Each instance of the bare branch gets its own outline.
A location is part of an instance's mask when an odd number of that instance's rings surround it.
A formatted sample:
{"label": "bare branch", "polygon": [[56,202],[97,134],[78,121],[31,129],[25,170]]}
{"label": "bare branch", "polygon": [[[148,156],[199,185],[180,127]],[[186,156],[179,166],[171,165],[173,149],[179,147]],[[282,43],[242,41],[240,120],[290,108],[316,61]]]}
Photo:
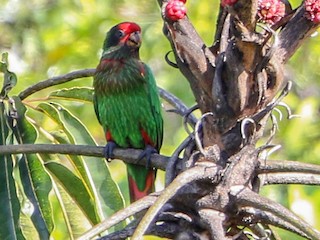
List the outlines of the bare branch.
{"label": "bare branch", "polygon": [[279,38],[279,42],[278,49],[276,54],[279,59],[281,63],[286,63],[301,45],[305,40],[309,38],[311,34],[315,32],[319,25],[312,22],[305,17],[305,9],[303,3],[292,18],[285,26],[280,32],[278,36]]}
{"label": "bare branch", "polygon": [[[61,154],[76,155],[99,157],[104,158],[103,151],[105,147],[97,146],[80,145],[62,144],[22,144],[18,145],[0,145],[0,154],[17,154],[24,153],[28,154],[35,153]],[[124,149],[116,148],[113,153],[114,153],[114,159],[120,159],[128,163],[138,164],[146,166],[147,163],[145,159],[137,160],[142,151],[137,149]],[[150,166],[160,169],[165,170],[169,157],[164,156],[157,154],[153,154],[151,158]]]}
{"label": "bare branch", "polygon": [[[270,175],[272,174],[264,175],[267,177],[265,184],[288,184],[292,183],[305,184],[315,184],[319,185],[319,178],[316,174],[320,174],[320,166],[318,165],[302,163],[295,161],[268,160],[260,159],[261,164],[259,165],[257,170],[259,174],[272,173],[282,173],[295,172],[295,175],[276,174]],[[24,153],[28,154],[37,153],[59,154],[78,155],[104,158],[103,151],[104,147],[100,146],[77,145],[65,144],[21,144],[19,145],[4,145],[0,146],[0,154],[17,154]],[[134,149],[122,149],[118,148],[114,150],[115,159],[120,159],[129,163],[145,164],[145,160],[143,159],[137,163],[136,158],[137,160],[142,150]],[[155,154],[153,154],[151,160],[151,166],[161,170],[165,170],[171,157]],[[306,175],[302,173],[310,173],[310,175]]]}
{"label": "bare branch", "polygon": [[294,184],[315,185],[320,185],[320,175],[302,173],[298,172],[294,172],[296,173],[273,173],[258,175],[262,177],[264,186],[265,185],[278,184]]}
{"label": "bare branch", "polygon": [[[189,113],[189,108],[178,98],[169,92],[159,87],[158,88],[158,89],[160,97],[166,101],[177,110],[177,113],[182,116],[184,116],[188,113]],[[191,113],[191,114],[188,114],[188,116],[187,121],[193,126],[196,124],[197,120],[195,116]]]}
{"label": "bare branch", "polygon": [[259,165],[257,170],[259,174],[266,173],[271,173],[292,172],[307,173],[314,174],[320,174],[320,165],[311,164],[299,162],[298,161],[278,160],[269,160],[265,161],[264,159],[260,159],[260,165]]}
{"label": "bare branch", "polygon": [[36,84],[31,86],[23,91],[19,94],[20,99],[22,100],[26,98],[36,92],[52,86],[58,85],[64,83],[81,78],[94,76],[93,75],[96,69],[84,69],[82,70],[78,70],[68,73],[64,75],[53,77],[46,80],[41,81]]}
{"label": "bare branch", "polygon": [[157,197],[153,195],[149,195],[133,203],[129,206],[117,212],[107,219],[98,224],[82,235],[77,239],[79,240],[83,240],[90,239],[100,233],[105,231],[111,227],[119,223],[129,217],[148,208],[152,205],[153,205],[157,198]]}

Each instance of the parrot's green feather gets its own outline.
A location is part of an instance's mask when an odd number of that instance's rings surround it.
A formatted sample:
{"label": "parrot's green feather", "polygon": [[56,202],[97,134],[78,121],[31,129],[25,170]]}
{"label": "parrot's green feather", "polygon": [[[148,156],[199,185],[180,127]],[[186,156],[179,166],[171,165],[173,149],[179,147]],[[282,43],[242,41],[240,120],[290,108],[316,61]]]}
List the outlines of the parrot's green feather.
{"label": "parrot's green feather", "polygon": [[117,76],[118,83],[110,89],[104,87],[106,77],[104,73],[97,73],[95,79],[96,87],[94,99],[95,108],[99,121],[104,128],[105,132],[110,131],[113,139],[119,146],[125,148],[130,147],[143,149],[145,146],[144,140],[141,134],[141,128],[147,133],[157,150],[161,148],[163,125],[161,115],[160,102],[155,81],[150,69],[145,65],[140,62],[137,62],[145,69],[146,75],[142,76],[126,66],[121,73]]}

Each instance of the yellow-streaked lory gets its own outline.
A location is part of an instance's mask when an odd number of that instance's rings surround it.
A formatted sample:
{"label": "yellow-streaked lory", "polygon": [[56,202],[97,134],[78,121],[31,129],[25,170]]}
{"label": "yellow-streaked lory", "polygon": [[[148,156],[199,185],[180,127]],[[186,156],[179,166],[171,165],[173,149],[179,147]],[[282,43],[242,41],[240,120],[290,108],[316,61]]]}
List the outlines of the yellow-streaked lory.
{"label": "yellow-streaked lory", "polygon": [[[149,162],[151,154],[158,152],[162,144],[163,134],[163,120],[161,114],[161,106],[158,92],[155,80],[151,70],[147,65],[140,60],[139,54],[139,50],[141,43],[141,29],[136,23],[130,22],[123,22],[111,28],[107,35],[103,45],[103,53],[95,72],[93,84],[94,90],[94,106],[97,117],[104,130],[107,143],[105,150],[105,158],[112,158],[114,147],[143,149],[140,159],[145,156]],[[127,164],[128,177],[131,202],[135,201],[154,191],[154,183],[156,170],[133,164]]]}

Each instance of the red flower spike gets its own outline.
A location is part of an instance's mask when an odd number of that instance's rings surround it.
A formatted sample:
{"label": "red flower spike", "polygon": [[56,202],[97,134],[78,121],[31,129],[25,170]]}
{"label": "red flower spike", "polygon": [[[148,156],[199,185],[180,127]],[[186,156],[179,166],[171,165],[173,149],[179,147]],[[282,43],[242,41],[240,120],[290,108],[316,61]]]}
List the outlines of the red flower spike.
{"label": "red flower spike", "polygon": [[258,14],[257,12],[258,17],[258,21],[270,24],[274,24],[280,20],[285,14],[285,4],[280,0],[258,0]]}
{"label": "red flower spike", "polygon": [[223,7],[230,6],[234,5],[238,0],[221,0],[221,4]]}
{"label": "red flower spike", "polygon": [[185,1],[176,0],[172,0],[168,2],[165,8],[165,17],[173,21],[176,21],[185,17],[187,10],[184,4]]}
{"label": "red flower spike", "polygon": [[305,14],[306,18],[315,23],[320,23],[320,1],[318,0],[305,0],[304,4],[306,12]]}

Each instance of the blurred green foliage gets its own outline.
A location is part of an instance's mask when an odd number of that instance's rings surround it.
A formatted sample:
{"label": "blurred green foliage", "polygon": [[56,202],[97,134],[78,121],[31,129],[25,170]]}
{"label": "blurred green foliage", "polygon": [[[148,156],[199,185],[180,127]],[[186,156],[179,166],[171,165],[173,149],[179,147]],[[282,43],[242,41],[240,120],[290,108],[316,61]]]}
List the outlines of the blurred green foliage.
{"label": "blurred green foliage", "polygon": [[[135,21],[143,27],[143,43],[141,51],[141,58],[150,65],[154,72],[158,85],[171,92],[181,99],[189,106],[194,105],[194,98],[187,82],[179,71],[167,65],[164,59],[165,54],[170,50],[170,46],[162,32],[162,21],[160,15],[160,10],[156,1],[144,0],[72,0],[66,1],[60,0],[0,0],[0,52],[9,52],[10,70],[18,75],[18,85],[12,90],[11,95],[17,94],[29,86],[47,78],[67,73],[76,69],[93,68],[97,65],[100,55],[100,50],[105,34],[110,27],[121,21]],[[316,34],[307,41],[291,59],[287,67],[287,77],[294,82],[293,90],[285,100],[290,106],[294,113],[302,116],[291,120],[284,119],[281,123],[274,142],[282,145],[282,149],[270,157],[276,159],[287,159],[305,162],[320,163],[320,123],[319,119],[320,101],[320,72],[318,68],[320,64],[320,39]],[[270,186],[263,190],[264,194],[294,210],[317,228],[320,229],[320,211],[319,207],[320,195],[320,187],[288,186]],[[207,45],[212,44],[219,5],[219,1],[213,0],[193,1],[187,1],[188,15]],[[64,102],[63,104],[85,124],[99,145],[105,145],[104,134],[95,117],[92,105],[87,103],[76,103]],[[172,113],[164,113],[165,119],[165,135],[164,144],[161,153],[169,156],[178,144],[183,140],[186,134],[182,126],[181,118]],[[122,162],[116,161],[110,164],[111,173],[123,192],[126,192],[126,178]],[[26,99],[27,104],[34,107],[54,90],[62,87],[58,86],[40,92]],[[92,86],[92,78],[76,80],[63,85],[63,87],[80,86]],[[49,118],[43,118],[41,123],[49,129],[55,130],[56,126]],[[56,238],[64,239],[63,228],[59,222],[54,233]],[[28,115],[34,118],[38,113],[30,108]],[[160,179],[157,187],[162,188],[163,173],[159,173]],[[302,1],[291,1],[293,6],[298,6]],[[168,105],[164,105],[164,109],[170,109]]]}

